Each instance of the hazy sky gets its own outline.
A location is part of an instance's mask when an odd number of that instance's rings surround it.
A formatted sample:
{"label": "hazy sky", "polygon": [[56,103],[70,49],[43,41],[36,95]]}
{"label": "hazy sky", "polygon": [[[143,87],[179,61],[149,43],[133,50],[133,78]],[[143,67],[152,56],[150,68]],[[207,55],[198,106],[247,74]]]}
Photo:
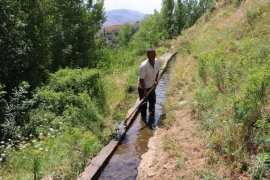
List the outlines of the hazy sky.
{"label": "hazy sky", "polygon": [[138,11],[142,12],[146,14],[153,14],[153,13],[155,9],[159,11],[160,11],[161,7],[162,0],[105,0],[105,4],[104,6],[106,11],[108,11],[114,9],[129,9]]}

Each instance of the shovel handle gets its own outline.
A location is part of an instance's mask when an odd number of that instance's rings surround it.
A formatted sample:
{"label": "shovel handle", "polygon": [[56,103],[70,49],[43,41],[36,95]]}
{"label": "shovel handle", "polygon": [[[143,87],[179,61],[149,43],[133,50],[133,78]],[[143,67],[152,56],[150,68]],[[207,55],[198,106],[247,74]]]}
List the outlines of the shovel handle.
{"label": "shovel handle", "polygon": [[128,115],[128,118],[127,116],[124,122],[125,123],[126,123],[128,119],[132,116],[133,113],[137,111],[137,110],[149,95],[155,88],[157,85],[156,83],[147,93],[145,97],[144,95],[144,98],[140,100],[139,104],[138,104],[134,110]]}

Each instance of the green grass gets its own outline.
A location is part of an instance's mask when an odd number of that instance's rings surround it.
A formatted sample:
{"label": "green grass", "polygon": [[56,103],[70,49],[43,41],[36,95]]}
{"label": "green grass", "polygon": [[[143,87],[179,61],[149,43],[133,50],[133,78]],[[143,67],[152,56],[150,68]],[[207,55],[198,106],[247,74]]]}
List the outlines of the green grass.
{"label": "green grass", "polygon": [[[197,25],[186,31],[179,38],[179,50],[183,57],[187,58],[191,56],[196,57],[196,62],[197,72],[194,76],[193,87],[195,86],[193,102],[193,107],[201,121],[203,129],[211,132],[209,137],[208,148],[215,154],[221,155],[230,163],[236,161],[250,161],[248,151],[254,152],[255,149],[260,149],[259,152],[270,152],[269,140],[270,134],[269,128],[270,122],[265,120],[269,118],[270,110],[269,106],[270,94],[270,36],[268,32],[270,31],[270,18],[269,5],[266,1],[260,0],[248,4],[240,1],[230,1],[233,3],[207,14],[207,23],[202,17]],[[239,15],[238,7],[243,9],[242,12],[244,16],[242,21],[237,19]],[[216,162],[216,157],[212,156],[209,160],[212,164]],[[256,163],[252,163],[255,169]]]}
{"label": "green grass", "polygon": [[196,170],[194,173],[195,175],[200,177],[200,179],[205,180],[218,180],[223,178],[217,177],[219,176],[214,173],[215,172],[208,171]]}

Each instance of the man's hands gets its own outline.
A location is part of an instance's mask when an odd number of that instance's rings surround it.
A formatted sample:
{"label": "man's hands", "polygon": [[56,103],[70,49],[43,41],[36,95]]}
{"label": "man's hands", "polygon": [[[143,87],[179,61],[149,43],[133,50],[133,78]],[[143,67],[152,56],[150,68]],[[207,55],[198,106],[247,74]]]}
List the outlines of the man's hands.
{"label": "man's hands", "polygon": [[[140,83],[144,93],[144,97],[146,97],[148,92],[147,91],[145,87],[145,83],[144,79],[140,79]],[[156,79],[153,86],[157,86],[158,85],[158,81]]]}

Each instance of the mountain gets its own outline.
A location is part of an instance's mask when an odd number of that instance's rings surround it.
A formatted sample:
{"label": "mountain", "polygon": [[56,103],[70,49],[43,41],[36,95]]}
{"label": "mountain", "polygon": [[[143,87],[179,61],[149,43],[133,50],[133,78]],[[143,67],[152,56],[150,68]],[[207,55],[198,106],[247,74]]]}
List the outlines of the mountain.
{"label": "mountain", "polygon": [[103,25],[104,27],[109,26],[115,25],[119,25],[127,23],[137,23],[135,22],[140,21],[144,18],[145,14],[142,13],[137,11],[125,9],[118,9],[120,10],[115,10],[107,11],[106,14],[106,21]]}

